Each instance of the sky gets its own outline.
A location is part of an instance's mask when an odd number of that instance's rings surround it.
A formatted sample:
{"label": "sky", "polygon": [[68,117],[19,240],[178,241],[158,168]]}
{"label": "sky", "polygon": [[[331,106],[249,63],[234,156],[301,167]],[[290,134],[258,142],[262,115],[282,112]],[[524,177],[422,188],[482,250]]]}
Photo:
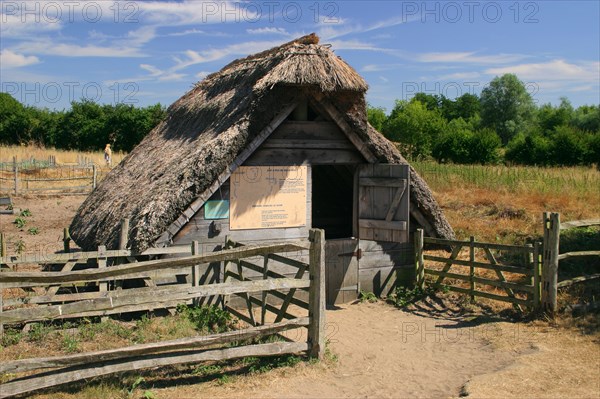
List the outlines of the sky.
{"label": "sky", "polygon": [[478,94],[494,77],[514,72],[523,82],[537,104],[558,104],[564,95],[575,106],[600,103],[600,1],[232,1],[183,0],[179,1],[12,1],[0,0],[0,89],[26,104],[53,109],[66,109],[71,102],[84,98],[103,103],[125,103],[143,106],[159,103],[168,106],[208,74],[219,70],[231,61],[279,45],[313,31],[369,83],[367,98],[369,104],[391,111],[396,100],[410,99],[417,91],[454,98],[468,92]]}

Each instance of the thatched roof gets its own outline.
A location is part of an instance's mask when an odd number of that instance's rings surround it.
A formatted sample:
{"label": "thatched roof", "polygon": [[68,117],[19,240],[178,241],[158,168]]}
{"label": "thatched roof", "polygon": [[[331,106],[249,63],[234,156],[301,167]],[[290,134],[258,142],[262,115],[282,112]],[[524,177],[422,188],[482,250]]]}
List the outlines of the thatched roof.
{"label": "thatched roof", "polygon": [[[367,123],[364,94],[368,86],[356,71],[333,53],[327,46],[319,45],[317,36],[312,34],[264,52],[234,61],[218,72],[208,76],[168,108],[166,118],[153,129],[148,135],[119,165],[115,167],[80,207],[70,227],[71,236],[82,249],[95,249],[99,244],[112,248],[117,246],[121,220],[130,217],[130,247],[140,251],[152,246],[174,221],[228,169],[239,154],[269,123],[282,108],[312,95],[319,97],[335,108],[380,162],[395,163],[406,163],[395,147]],[[428,221],[437,236],[451,238],[453,233],[427,186],[413,171],[411,199]]]}

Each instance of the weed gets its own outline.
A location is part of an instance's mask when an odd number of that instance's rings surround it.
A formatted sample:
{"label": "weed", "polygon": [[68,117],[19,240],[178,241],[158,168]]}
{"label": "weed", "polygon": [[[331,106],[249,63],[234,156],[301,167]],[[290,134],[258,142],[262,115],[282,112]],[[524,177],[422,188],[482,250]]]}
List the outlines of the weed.
{"label": "weed", "polygon": [[20,330],[12,329],[6,329],[3,334],[0,341],[0,346],[5,347],[18,344],[21,340],[23,336],[23,334]]}
{"label": "weed", "polygon": [[45,325],[41,323],[34,323],[31,327],[28,333],[28,340],[32,342],[42,342],[54,329],[53,327]]}
{"label": "weed", "polygon": [[411,289],[404,287],[397,287],[392,294],[388,296],[387,301],[397,307],[401,308],[425,298],[432,295],[436,292],[435,288],[429,286],[423,289],[419,287],[415,287]]}
{"label": "weed", "polygon": [[13,221],[13,224],[15,224],[17,228],[21,229],[26,225],[27,221],[26,219],[20,216]]}
{"label": "weed", "polygon": [[70,353],[74,353],[79,351],[79,342],[76,336],[72,334],[68,333],[63,335],[62,346],[62,348],[65,352]]}
{"label": "weed", "polygon": [[21,210],[20,215],[22,217],[31,217],[32,215],[31,211],[28,209],[26,209],[22,211]]}
{"label": "weed", "polygon": [[360,302],[362,303],[366,302],[370,303],[374,303],[378,301],[378,299],[376,295],[372,292],[371,292],[360,290],[359,297]]}
{"label": "weed", "polygon": [[25,241],[21,239],[15,242],[15,250],[17,254],[22,254],[24,251],[25,253],[26,246]]}
{"label": "weed", "polygon": [[79,330],[79,338],[85,341],[93,341],[98,334],[105,334],[114,336],[125,339],[129,339],[133,332],[120,324],[112,320],[103,321],[95,323],[90,321],[89,319],[85,319]]}
{"label": "weed", "polygon": [[226,374],[224,374],[217,379],[217,383],[220,385],[224,385],[232,382],[233,380],[234,379],[230,376]]}
{"label": "weed", "polygon": [[139,386],[145,382],[145,380],[144,378],[140,376],[141,377],[137,377],[133,383],[127,388],[126,389],[126,393],[128,398],[132,397],[135,391]]}
{"label": "weed", "polygon": [[217,306],[199,306],[189,307],[183,304],[177,305],[177,313],[180,314],[194,324],[196,330],[203,332],[214,332],[219,333],[229,331],[233,329],[236,323],[231,314]]}
{"label": "weed", "polygon": [[216,364],[213,364],[209,365],[202,365],[195,367],[191,374],[204,376],[218,373],[222,371],[222,367],[220,365]]}
{"label": "weed", "polygon": [[151,391],[149,390],[145,390],[142,395],[143,398],[146,399],[155,399],[157,398],[155,394]]}
{"label": "weed", "polygon": [[39,234],[40,231],[38,227],[31,227],[27,230],[29,235],[35,235]]}

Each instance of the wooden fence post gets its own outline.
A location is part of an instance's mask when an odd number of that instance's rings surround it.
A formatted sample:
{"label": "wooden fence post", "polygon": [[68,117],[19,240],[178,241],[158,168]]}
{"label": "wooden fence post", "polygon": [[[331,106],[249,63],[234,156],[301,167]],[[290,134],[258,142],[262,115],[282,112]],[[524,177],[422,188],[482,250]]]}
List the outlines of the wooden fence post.
{"label": "wooden fence post", "polygon": [[0,257],[4,257],[7,256],[7,245],[5,235],[4,233],[0,233]]}
{"label": "wooden fence post", "polygon": [[[98,247],[97,260],[98,269],[103,269],[107,267],[106,246],[102,245]],[[99,292],[107,292],[108,290],[108,282],[98,282],[99,290]],[[107,321],[109,317],[105,316],[101,317],[101,321]]]}
{"label": "wooden fence post", "polygon": [[556,311],[557,303],[557,295],[558,263],[560,232],[560,217],[558,213],[550,213],[544,212],[543,216],[544,230],[543,255],[542,274],[542,305],[544,310],[551,314]]}
{"label": "wooden fence post", "polygon": [[541,242],[534,242],[533,263],[533,286],[534,290],[533,295],[533,306],[534,310],[540,309],[541,305],[541,287],[540,262],[540,250]]}
{"label": "wooden fence post", "polygon": [[470,279],[470,283],[471,301],[475,301],[475,284],[474,280],[475,274],[475,268],[473,263],[475,262],[475,249],[474,244],[475,240],[474,236],[470,236],[469,251],[470,270],[469,275]]}
{"label": "wooden fence post", "polygon": [[96,189],[97,183],[97,169],[95,164],[93,164],[92,167],[93,176],[92,177],[92,185],[93,189]]}
{"label": "wooden fence post", "polygon": [[14,166],[14,194],[17,195],[18,195],[19,188],[18,169],[19,169],[17,164],[15,161]]}
{"label": "wooden fence post", "polygon": [[121,223],[121,227],[119,239],[119,250],[126,250],[127,248],[128,241],[129,227],[130,222],[129,218],[124,218]]}
{"label": "wooden fence post", "polygon": [[417,229],[414,236],[415,238],[415,275],[416,287],[422,290],[424,289],[424,260],[423,255],[424,237],[424,233],[423,229]]}
{"label": "wooden fence post", "polygon": [[[191,267],[191,286],[194,287],[198,286],[199,281],[200,265],[196,264]],[[200,255],[200,247],[198,241],[193,241],[191,245],[191,256]],[[198,306],[200,302],[198,298],[194,298],[192,302],[194,306]]]}
{"label": "wooden fence post", "polygon": [[71,239],[68,227],[65,227],[63,231],[63,244],[65,254],[70,252],[70,241]]}
{"label": "wooden fence post", "polygon": [[308,330],[309,356],[322,360],[325,352],[325,247],[325,235],[323,230],[319,229],[311,229],[309,233],[310,249],[309,271],[310,275],[309,300],[309,311],[310,323]]}

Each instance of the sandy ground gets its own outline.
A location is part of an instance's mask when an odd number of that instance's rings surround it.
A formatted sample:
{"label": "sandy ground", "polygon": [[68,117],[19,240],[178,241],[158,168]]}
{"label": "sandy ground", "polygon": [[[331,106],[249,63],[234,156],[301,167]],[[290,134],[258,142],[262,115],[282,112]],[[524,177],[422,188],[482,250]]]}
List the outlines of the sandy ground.
{"label": "sandy ground", "polygon": [[[482,398],[555,398],[559,397],[600,398],[600,336],[596,330],[584,333],[575,326],[556,327],[546,322],[513,323],[474,312],[467,315],[443,302],[430,301],[404,312],[383,303],[346,305],[327,312],[327,335],[330,350],[338,360],[315,365],[304,364],[293,368],[284,368],[263,374],[238,377],[227,383],[208,382],[201,385],[177,385],[177,380],[169,388],[151,389],[157,398],[300,398],[440,398],[464,396]],[[9,253],[14,253],[14,243],[22,238],[26,244],[26,252],[43,250],[53,251],[62,249],[62,229],[67,226],[84,197],[49,198],[15,198],[15,206],[32,212],[22,232],[12,224],[16,216],[0,215],[0,228],[9,238]],[[29,235],[26,230],[32,226],[39,227],[39,235]]]}
{"label": "sandy ground", "polygon": [[[43,253],[48,252],[52,253],[63,249],[63,229],[69,225],[78,208],[86,196],[67,196],[59,197],[51,196],[49,197],[13,197],[14,207],[22,210],[29,209],[31,216],[25,217],[26,225],[20,229],[13,223],[18,215],[0,215],[0,232],[4,233],[8,243],[7,248],[8,254],[12,255],[17,253],[17,243],[20,239],[25,243],[24,253]],[[29,228],[36,227],[39,231],[35,235],[29,233]]]}

